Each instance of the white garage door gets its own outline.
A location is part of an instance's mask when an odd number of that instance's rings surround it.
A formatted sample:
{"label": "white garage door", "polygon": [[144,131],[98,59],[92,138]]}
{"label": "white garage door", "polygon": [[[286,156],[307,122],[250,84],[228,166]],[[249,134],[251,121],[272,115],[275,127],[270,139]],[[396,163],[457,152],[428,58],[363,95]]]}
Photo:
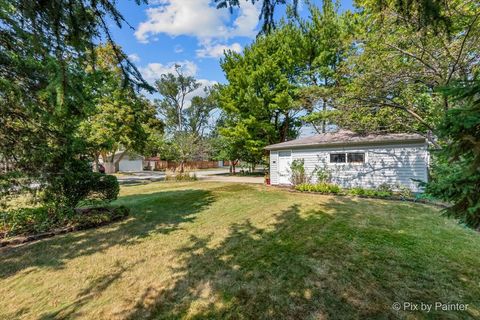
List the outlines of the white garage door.
{"label": "white garage door", "polygon": [[141,160],[121,160],[119,164],[119,171],[124,172],[136,172],[143,171],[143,161]]}

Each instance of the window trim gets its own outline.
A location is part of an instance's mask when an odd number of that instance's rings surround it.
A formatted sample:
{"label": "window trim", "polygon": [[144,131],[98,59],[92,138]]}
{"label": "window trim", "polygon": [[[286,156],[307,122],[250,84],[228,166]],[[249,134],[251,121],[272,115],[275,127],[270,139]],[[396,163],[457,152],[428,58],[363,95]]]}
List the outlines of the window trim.
{"label": "window trim", "polygon": [[[346,164],[347,162],[347,157],[346,152],[330,152],[328,156],[329,165],[330,164],[336,165],[341,164]],[[343,162],[333,162],[331,161],[331,157],[332,155],[336,155],[339,154],[343,154],[345,158],[344,157],[345,161]]]}
{"label": "window trim", "polygon": [[[367,163],[368,161],[368,151],[353,151],[351,152],[347,151],[339,152],[336,151],[332,152],[328,152],[327,161],[328,161],[328,165],[355,165],[363,165]],[[360,153],[364,154],[364,162],[348,162],[348,154],[350,153]],[[345,154],[345,162],[331,162],[330,159],[330,155],[333,154],[343,154],[341,153]]]}
{"label": "window trim", "polygon": [[[346,163],[354,165],[361,165],[367,162],[366,156],[366,152],[347,152],[347,157],[346,155],[347,159],[346,157],[347,162]],[[363,161],[361,162],[349,162],[348,159],[348,155],[351,154],[363,154]]]}

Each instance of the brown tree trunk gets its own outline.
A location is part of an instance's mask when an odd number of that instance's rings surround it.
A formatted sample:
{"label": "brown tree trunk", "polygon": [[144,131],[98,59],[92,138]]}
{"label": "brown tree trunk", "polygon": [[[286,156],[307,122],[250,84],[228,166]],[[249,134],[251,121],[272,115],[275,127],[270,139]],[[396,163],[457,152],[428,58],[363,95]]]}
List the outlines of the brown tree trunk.
{"label": "brown tree trunk", "polygon": [[94,155],[94,161],[93,172],[99,172],[99,155],[100,154],[96,153]]}
{"label": "brown tree trunk", "polygon": [[235,176],[236,172],[236,166],[238,162],[238,160],[233,160],[235,161],[231,161],[232,168],[232,172]]}

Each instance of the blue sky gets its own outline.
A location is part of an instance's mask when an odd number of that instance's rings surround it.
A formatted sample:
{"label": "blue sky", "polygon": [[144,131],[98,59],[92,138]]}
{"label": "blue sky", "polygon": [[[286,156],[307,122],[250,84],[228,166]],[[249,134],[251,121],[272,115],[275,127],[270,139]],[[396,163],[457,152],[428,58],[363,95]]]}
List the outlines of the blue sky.
{"label": "blue sky", "polygon": [[[121,0],[117,3],[119,9],[134,30],[125,25],[120,30],[112,25],[111,31],[115,41],[119,44],[141,71],[147,81],[152,81],[160,77],[160,74],[170,71],[175,63],[182,65],[183,71],[194,76],[206,86],[216,82],[225,83],[225,78],[219,64],[224,49],[228,48],[238,51],[253,41],[255,36],[258,32],[258,24],[259,6],[243,0],[239,9],[230,14],[229,10],[221,9],[217,10],[210,0],[150,0],[148,5],[136,5],[134,1]],[[352,9],[352,0],[341,0],[341,10]],[[320,6],[321,1],[312,1]],[[305,14],[301,3],[300,9]]]}

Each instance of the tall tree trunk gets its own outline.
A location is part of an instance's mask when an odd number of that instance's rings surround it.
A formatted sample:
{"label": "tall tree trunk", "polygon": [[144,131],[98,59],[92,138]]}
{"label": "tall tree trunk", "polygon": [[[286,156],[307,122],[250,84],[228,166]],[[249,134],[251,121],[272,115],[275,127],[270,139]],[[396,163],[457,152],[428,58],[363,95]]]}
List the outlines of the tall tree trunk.
{"label": "tall tree trunk", "polygon": [[96,153],[94,155],[94,161],[93,172],[99,172],[99,155],[100,154]]}

